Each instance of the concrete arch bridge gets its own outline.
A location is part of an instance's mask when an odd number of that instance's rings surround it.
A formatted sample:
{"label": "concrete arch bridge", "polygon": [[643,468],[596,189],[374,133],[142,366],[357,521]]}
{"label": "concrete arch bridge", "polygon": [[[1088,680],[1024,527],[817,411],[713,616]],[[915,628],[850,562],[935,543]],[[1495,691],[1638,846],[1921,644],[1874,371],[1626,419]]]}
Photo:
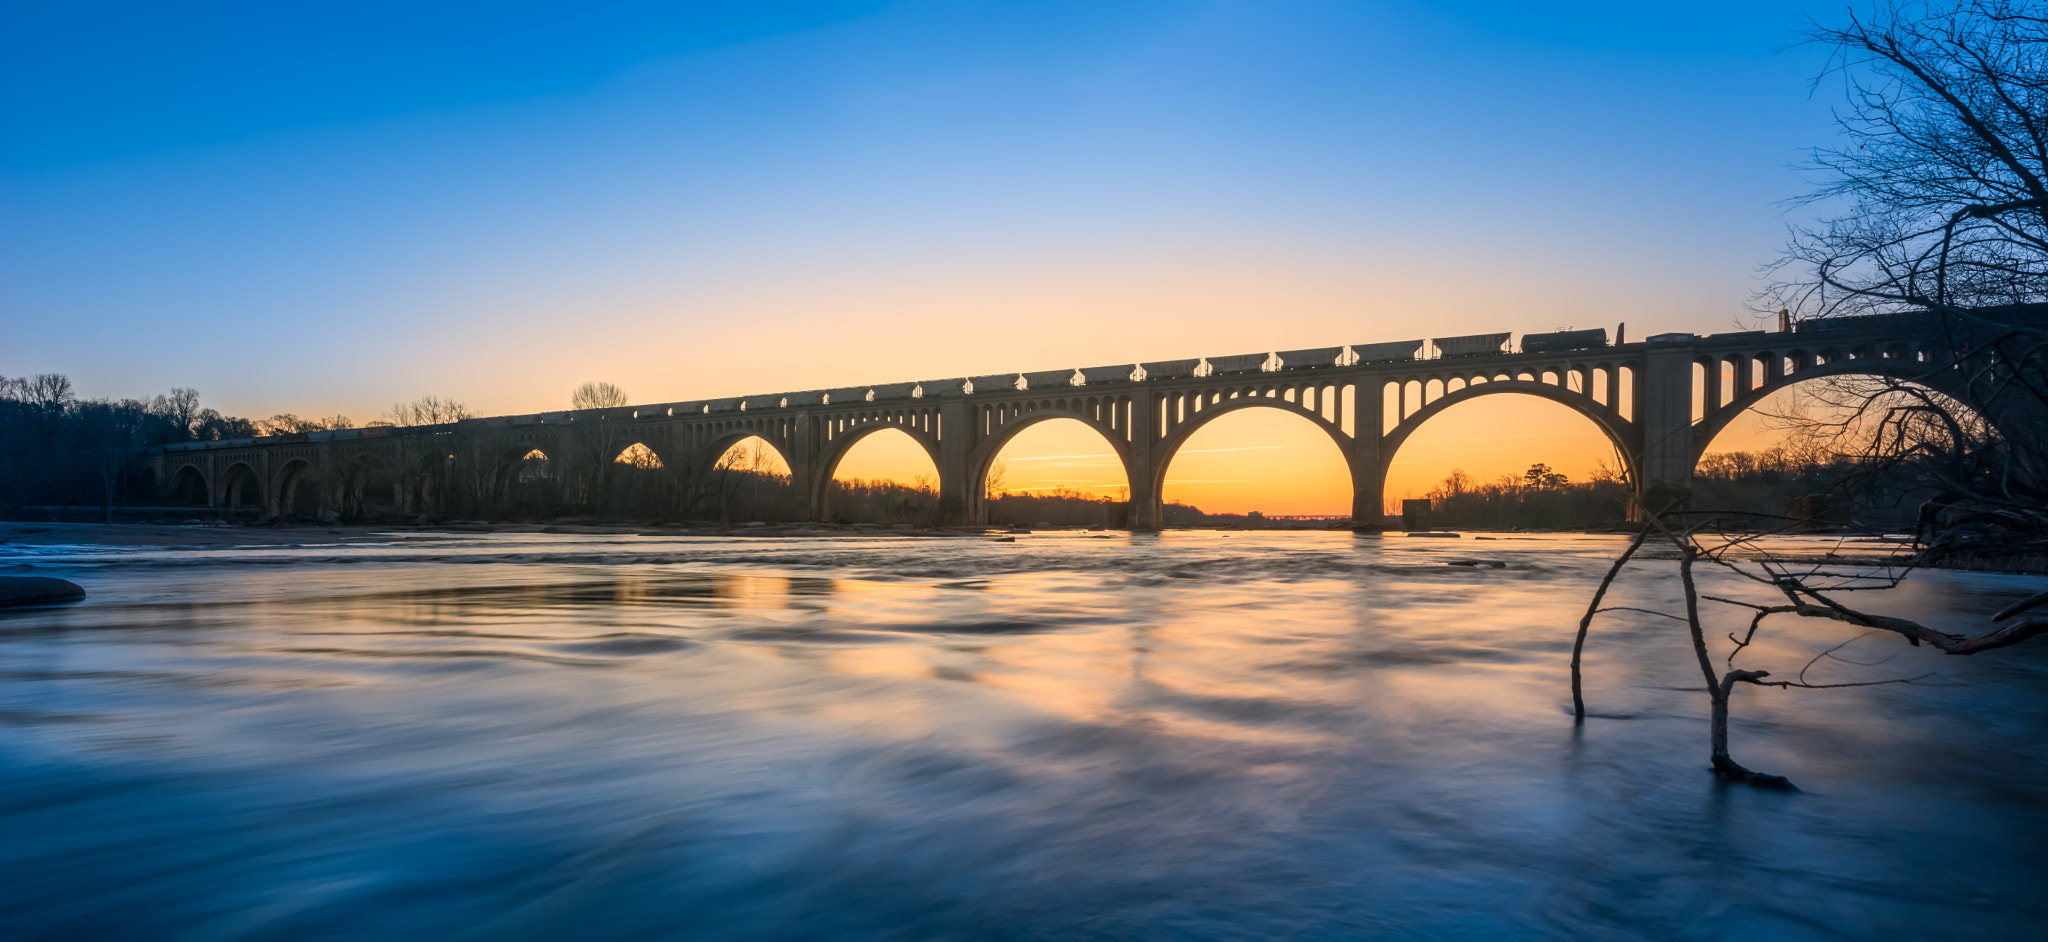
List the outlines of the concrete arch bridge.
{"label": "concrete arch bridge", "polygon": [[371,502],[408,513],[450,510],[457,494],[486,509],[520,480],[542,479],[573,488],[578,468],[597,475],[631,446],[679,476],[705,475],[733,443],[757,436],[786,462],[801,512],[815,518],[840,460],[860,439],[884,429],[902,430],[925,449],[937,469],[941,514],[947,523],[985,522],[984,482],[1001,448],[1025,428],[1050,419],[1076,419],[1102,435],[1121,461],[1130,484],[1129,520],[1136,529],[1160,526],[1165,469],[1189,437],[1220,416],[1246,409],[1274,409],[1300,416],[1330,436],[1352,471],[1354,521],[1380,520],[1386,475],[1400,446],[1430,419],[1459,403],[1489,395],[1530,395],[1560,403],[1590,419],[1609,439],[1639,490],[1683,495],[1695,464],[1713,437],[1749,405],[1794,382],[1842,373],[1889,376],[1928,385],[2001,422],[2001,402],[1972,401],[1970,375],[1985,366],[1956,355],[1955,344],[1932,315],[1891,315],[1801,323],[1795,331],[1657,335],[1635,343],[1610,343],[1604,330],[1523,335],[1518,350],[1505,333],[861,386],[569,412],[477,418],[444,425],[370,428],[147,448],[140,455],[164,493],[232,515],[333,519]]}

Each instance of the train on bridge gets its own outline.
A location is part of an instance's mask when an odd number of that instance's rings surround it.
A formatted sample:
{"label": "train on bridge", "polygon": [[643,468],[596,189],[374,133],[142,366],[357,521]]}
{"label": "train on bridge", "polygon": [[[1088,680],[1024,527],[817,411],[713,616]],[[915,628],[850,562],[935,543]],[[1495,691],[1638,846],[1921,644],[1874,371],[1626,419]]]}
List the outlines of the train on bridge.
{"label": "train on bridge", "polygon": [[1302,417],[1326,433],[1342,451],[1353,477],[1353,518],[1362,523],[1381,519],[1385,476],[1397,450],[1424,422],[1461,402],[1496,394],[1532,395],[1562,404],[1592,420],[1614,445],[1619,463],[1641,495],[1682,495],[1704,447],[1740,412],[1791,382],[1842,374],[1882,375],[1921,383],[1968,402],[1967,369],[1934,317],[1923,315],[1836,320],[1772,332],[1666,333],[1631,343],[1602,329],[1528,332],[1516,348],[1507,332],[818,389],[587,410],[468,419],[443,425],[354,429],[146,448],[138,455],[165,492],[228,514],[246,506],[262,517],[334,518],[361,507],[362,482],[372,475],[393,482],[388,507],[403,513],[489,514],[499,510],[527,455],[574,456],[596,469],[632,448],[687,480],[704,474],[737,442],[756,437],[783,460],[805,514],[819,515],[838,463],[855,442],[885,428],[907,433],[933,460],[945,523],[976,523],[986,520],[985,479],[1000,450],[1021,430],[1050,419],[1075,419],[1100,434],[1117,454],[1129,482],[1128,521],[1137,529],[1160,526],[1165,469],[1188,437],[1219,416],[1247,408],[1276,409]]}

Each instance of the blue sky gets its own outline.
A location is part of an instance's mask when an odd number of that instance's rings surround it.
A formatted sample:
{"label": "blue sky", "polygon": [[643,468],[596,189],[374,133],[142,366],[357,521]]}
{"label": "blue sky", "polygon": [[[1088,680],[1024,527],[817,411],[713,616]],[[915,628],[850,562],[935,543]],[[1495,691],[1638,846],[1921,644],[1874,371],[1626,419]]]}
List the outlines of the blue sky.
{"label": "blue sky", "polygon": [[609,378],[645,401],[1497,330],[1630,324],[1630,332],[1731,327],[1794,214],[1777,204],[1806,187],[1794,164],[1831,136],[1828,89],[1808,97],[1819,56],[1793,43],[1803,6],[1731,3],[1689,10],[1598,3],[1561,11],[1488,3],[846,3],[417,5],[7,3],[0,11],[0,374],[65,371],[90,395],[140,395],[189,384],[226,412],[374,415],[392,401],[437,392],[491,413],[560,409],[575,382]]}

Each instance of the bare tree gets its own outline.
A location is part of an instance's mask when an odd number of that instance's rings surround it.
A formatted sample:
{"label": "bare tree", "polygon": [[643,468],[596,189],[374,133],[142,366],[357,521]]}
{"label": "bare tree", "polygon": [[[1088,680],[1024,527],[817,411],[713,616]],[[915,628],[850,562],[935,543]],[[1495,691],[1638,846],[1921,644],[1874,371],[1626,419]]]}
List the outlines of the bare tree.
{"label": "bare tree", "polygon": [[[1906,476],[1941,489],[1937,512],[1965,505],[2023,522],[2037,535],[2048,520],[2048,374],[2042,357],[2048,350],[2048,12],[2035,0],[1882,0],[1867,16],[1851,12],[1843,26],[1813,25],[1807,38],[1834,53],[1826,74],[1845,81],[1848,105],[1838,113],[1843,145],[1813,152],[1822,185],[1801,202],[1843,208],[1814,227],[1796,229],[1782,257],[1768,267],[1777,280],[1758,296],[1764,308],[1814,318],[1930,313],[1939,321],[1963,378],[1946,384],[1970,403],[1996,412],[1981,417],[1927,386],[1953,374],[1950,363],[1931,363],[1921,376],[1837,380],[1812,393],[1819,408],[1793,411],[1808,446],[1848,460],[1845,488]],[[1608,569],[1580,623],[1571,665],[1574,712],[1583,721],[1582,654],[1598,614],[1626,609],[1684,623],[1710,704],[1710,767],[1723,778],[1789,788],[1784,778],[1752,772],[1729,755],[1728,715],[1735,686],[1819,688],[1909,682],[1914,678],[1837,682],[1809,681],[1813,667],[1835,655],[1825,650],[1786,679],[1769,671],[1735,667],[1734,661],[1782,616],[1833,621],[1902,637],[1908,643],[1963,657],[2016,644],[2048,631],[2048,618],[2031,617],[1965,634],[1947,631],[1845,602],[1850,593],[1896,588],[1912,566],[1851,569],[1834,560],[1780,558],[1762,549],[1755,533],[1724,533],[1705,513],[1645,508],[1645,529]],[[1616,576],[1654,542],[1676,551],[1684,614],[1606,604]],[[1719,668],[1703,602],[1743,613],[1747,627],[1729,634]],[[1702,565],[1757,589],[1750,598],[1704,595],[1696,577]],[[1994,626],[2048,601],[2046,592],[1992,616]]]}
{"label": "bare tree", "polygon": [[[573,429],[579,455],[565,482],[571,502],[599,508],[609,500],[612,466],[625,446],[632,443],[623,440],[622,433],[607,415],[599,414],[578,421]],[[623,389],[609,382],[591,381],[579,385],[571,394],[571,408],[578,411],[610,409],[627,405],[628,397]]]}
{"label": "bare tree", "polygon": [[388,421],[394,426],[414,426],[446,424],[477,417],[464,404],[458,401],[429,394],[409,402],[395,404],[387,414]]}
{"label": "bare tree", "polygon": [[1965,320],[1981,317],[1976,311],[2048,300],[2048,85],[2048,20],[2039,4],[2017,0],[1889,1],[1862,18],[1851,12],[1844,26],[1813,25],[1807,38],[1834,53],[1828,74],[1845,80],[1848,106],[1837,114],[1844,145],[1814,150],[1812,166],[1824,183],[1799,202],[1847,205],[1846,211],[1797,232],[1776,269],[1784,276],[1767,297],[1807,316],[1930,308]]}
{"label": "bare tree", "polygon": [[175,441],[187,441],[195,435],[195,428],[200,416],[200,396],[196,389],[184,387],[175,387],[168,396],[160,396],[155,400],[153,411],[162,416],[171,427]]}
{"label": "bare tree", "polygon": [[[1735,668],[1734,660],[1755,642],[1768,619],[1782,615],[1838,622],[1897,635],[1914,647],[1925,646],[1953,656],[1966,656],[2015,645],[2048,631],[2048,617],[2025,618],[1973,634],[1954,633],[1842,601],[1844,593],[1887,590],[1899,586],[1912,569],[1883,563],[1861,566],[1827,558],[1787,558],[1765,550],[1755,532],[1725,533],[1710,520],[1681,530],[1665,518],[1654,518],[1607,571],[1581,621],[1571,657],[1571,686],[1575,716],[1580,723],[1587,716],[1582,686],[1582,657],[1594,618],[1605,612],[1630,611],[1684,623],[1709,699],[1710,768],[1718,777],[1768,787],[1791,788],[1785,777],[1754,772],[1732,759],[1729,744],[1729,716],[1732,694],[1737,684],[1762,687],[1824,689],[1913,682],[1918,676],[1870,681],[1820,682],[1807,679],[1817,664],[1834,657],[1839,645],[1808,660],[1788,679],[1772,679],[1772,671]],[[1630,606],[1603,604],[1618,575],[1651,542],[1668,543],[1676,552],[1685,608],[1682,616]],[[1767,603],[1702,593],[1697,576],[1702,562],[1783,599]],[[1747,627],[1726,634],[1728,645],[1717,670],[1715,644],[1702,603],[1714,603],[1747,615]],[[1992,623],[2004,622],[2048,602],[2045,591],[1993,615]]]}
{"label": "bare tree", "polygon": [[580,385],[571,393],[571,409],[581,410],[615,408],[627,405],[629,400],[625,390],[611,383],[600,381],[590,381]]}
{"label": "bare tree", "polygon": [[[2048,527],[2048,336],[2048,13],[2037,0],[1887,0],[1865,17],[1851,12],[1842,26],[1813,25],[1807,38],[1834,53],[1824,77],[1843,80],[1848,103],[1838,114],[1843,145],[1814,151],[1812,165],[1822,184],[1799,203],[1843,208],[1814,226],[1795,230],[1783,255],[1769,267],[1776,280],[1758,297],[1764,307],[1819,318],[1921,311],[1937,314],[1962,373],[1958,394],[1986,413],[1994,427],[1978,433],[1949,399],[1909,393],[1900,382],[1837,381],[1827,421],[1887,429],[1858,443],[1885,460],[1942,455],[1953,476],[1941,486],[1942,504],[2024,517],[2036,538]],[[1928,364],[1928,377],[1952,374],[1947,363]]]}
{"label": "bare tree", "polygon": [[71,381],[65,375],[45,373],[19,380],[19,392],[22,400],[35,406],[47,414],[57,414],[77,399]]}

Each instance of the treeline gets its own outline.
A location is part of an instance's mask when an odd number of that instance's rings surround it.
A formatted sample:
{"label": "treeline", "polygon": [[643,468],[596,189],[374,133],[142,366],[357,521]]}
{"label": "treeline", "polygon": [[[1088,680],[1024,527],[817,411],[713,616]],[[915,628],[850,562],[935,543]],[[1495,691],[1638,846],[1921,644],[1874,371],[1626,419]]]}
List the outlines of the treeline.
{"label": "treeline", "polygon": [[97,508],[103,519],[110,519],[117,508],[146,505],[205,503],[205,493],[181,494],[143,472],[132,458],[134,448],[200,441],[231,440],[339,429],[450,422],[473,415],[459,403],[431,396],[398,405],[385,417],[359,424],[345,415],[303,418],[289,412],[258,419],[228,415],[202,405],[199,391],[182,386],[148,398],[81,398],[67,375],[48,373],[24,377],[0,377],[0,517],[19,517],[34,507]]}
{"label": "treeline", "polygon": [[[1811,530],[1847,527],[1912,531],[1923,500],[1931,495],[1908,466],[1875,471],[1859,458],[1796,442],[1761,451],[1716,453],[1705,456],[1696,467],[1687,507],[1692,514],[1713,516],[1731,525],[1767,529]],[[1632,489],[1621,476],[1603,465],[1587,481],[1577,482],[1538,463],[1519,476],[1507,475],[1481,483],[1459,468],[1426,494],[1431,506],[1423,525],[1440,528],[1501,529],[1597,529],[1627,526]]]}
{"label": "treeline", "polygon": [[12,516],[28,505],[97,506],[106,514],[119,504],[154,498],[151,480],[133,473],[132,447],[264,435],[264,424],[201,407],[198,391],[184,387],[146,399],[81,399],[67,376],[59,374],[41,374],[29,377],[0,377],[0,516]]}
{"label": "treeline", "polygon": [[1422,520],[1408,520],[1411,526],[1478,529],[1584,529],[1619,525],[1626,521],[1632,490],[1620,477],[1602,469],[1591,481],[1576,482],[1542,464],[1535,464],[1521,476],[1504,475],[1490,482],[1479,482],[1462,469],[1456,469],[1426,495],[1431,507]]}

